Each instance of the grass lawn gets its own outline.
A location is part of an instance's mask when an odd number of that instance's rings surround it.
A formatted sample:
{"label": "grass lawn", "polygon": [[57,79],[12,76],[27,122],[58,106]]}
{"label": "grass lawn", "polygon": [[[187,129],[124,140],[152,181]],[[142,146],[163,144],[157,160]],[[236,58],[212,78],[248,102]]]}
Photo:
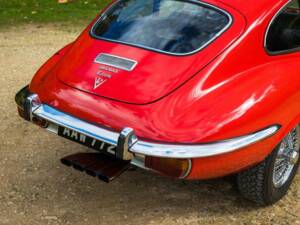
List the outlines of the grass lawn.
{"label": "grass lawn", "polygon": [[73,2],[65,4],[58,4],[56,0],[0,0],[0,27],[15,25],[25,23],[57,23],[78,25],[82,25],[82,22],[87,22],[94,18],[101,9],[108,4],[112,0],[73,0]]}

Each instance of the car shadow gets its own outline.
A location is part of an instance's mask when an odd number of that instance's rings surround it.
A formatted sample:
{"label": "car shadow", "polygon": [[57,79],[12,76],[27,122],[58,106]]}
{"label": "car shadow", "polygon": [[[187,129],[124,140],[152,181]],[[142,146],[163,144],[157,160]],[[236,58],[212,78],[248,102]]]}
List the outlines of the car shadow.
{"label": "car shadow", "polygon": [[[30,157],[19,159],[19,167],[27,169],[19,180],[10,180],[14,185],[15,191],[27,201],[21,204],[30,204],[29,210],[35,211],[41,208],[58,216],[63,221],[74,222],[81,220],[84,216],[97,221],[101,224],[104,220],[109,224],[122,224],[125,219],[130,224],[141,224],[141,217],[156,224],[164,218],[198,218],[231,217],[238,220],[238,214],[256,210],[260,207],[242,198],[230,180],[226,179],[219,179],[204,181],[189,181],[173,179],[161,176],[155,173],[139,169],[123,173],[120,177],[108,184],[61,164],[59,160],[63,157],[78,152],[91,152],[86,148],[43,132],[37,136],[32,137],[30,141],[26,140],[20,141],[33,143],[30,152],[35,152]],[[32,131],[38,131],[34,127]],[[29,151],[26,146],[25,151]],[[114,218],[113,223],[110,218]]]}

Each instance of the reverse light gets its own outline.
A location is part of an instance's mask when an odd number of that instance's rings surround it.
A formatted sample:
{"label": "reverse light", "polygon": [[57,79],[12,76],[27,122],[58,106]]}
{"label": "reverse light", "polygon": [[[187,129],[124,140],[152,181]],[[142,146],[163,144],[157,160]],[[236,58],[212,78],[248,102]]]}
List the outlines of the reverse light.
{"label": "reverse light", "polygon": [[183,178],[187,177],[191,169],[192,165],[192,163],[190,159],[178,159],[166,158],[150,157],[146,157],[145,162],[145,167],[149,168],[162,174],[168,176],[178,178]]}

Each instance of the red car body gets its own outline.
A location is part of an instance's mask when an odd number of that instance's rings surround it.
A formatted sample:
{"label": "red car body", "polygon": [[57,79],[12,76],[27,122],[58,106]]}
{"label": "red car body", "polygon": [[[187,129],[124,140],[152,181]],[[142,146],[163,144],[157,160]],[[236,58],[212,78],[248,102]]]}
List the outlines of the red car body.
{"label": "red car body", "polygon": [[[228,12],[233,20],[231,26],[220,36],[201,51],[184,56],[168,55],[129,45],[91,38],[90,31],[96,20],[91,23],[74,42],[65,47],[48,60],[35,75],[29,87],[30,92],[37,94],[41,102],[77,118],[119,132],[125,127],[131,127],[139,139],[158,143],[203,144],[215,143],[250,134],[274,125],[280,125],[280,129],[273,135],[243,148],[222,154],[190,159],[193,165],[185,179],[203,179],[219,177],[239,172],[264,160],[292,128],[300,124],[300,83],[299,68],[300,52],[278,55],[270,55],[264,47],[265,35],[273,16],[289,1],[285,0],[274,0],[256,1],[254,5],[246,1],[220,0],[207,0],[205,2]],[[94,89],[95,76],[101,70],[94,60],[100,52],[134,60],[138,63],[133,71],[118,70],[118,74],[107,72],[113,77],[98,88]]]}

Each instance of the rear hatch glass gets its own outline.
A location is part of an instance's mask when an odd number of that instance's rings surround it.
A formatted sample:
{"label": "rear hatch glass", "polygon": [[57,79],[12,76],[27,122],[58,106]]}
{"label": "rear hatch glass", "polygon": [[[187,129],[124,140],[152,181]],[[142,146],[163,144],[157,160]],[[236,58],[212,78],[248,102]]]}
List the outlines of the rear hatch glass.
{"label": "rear hatch glass", "polygon": [[96,38],[119,42],[167,53],[174,54],[189,54],[199,50],[207,45],[223,32],[231,24],[231,18],[226,12],[207,4],[194,1],[162,0],[121,0],[116,3],[102,15],[91,31],[92,35]]}

